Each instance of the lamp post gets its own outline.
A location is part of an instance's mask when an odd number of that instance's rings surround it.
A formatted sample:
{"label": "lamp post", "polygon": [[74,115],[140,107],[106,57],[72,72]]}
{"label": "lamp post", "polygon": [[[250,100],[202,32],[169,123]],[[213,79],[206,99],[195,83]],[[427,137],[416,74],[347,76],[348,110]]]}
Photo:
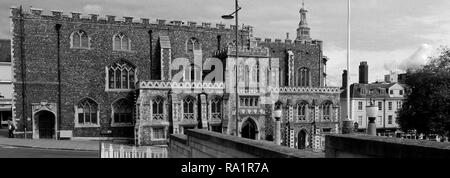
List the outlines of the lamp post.
{"label": "lamp post", "polygon": [[366,107],[366,113],[369,121],[368,125],[367,134],[372,136],[376,136],[376,126],[375,122],[377,114],[378,109],[376,105],[371,101],[369,106]]}
{"label": "lamp post", "polygon": [[281,107],[278,106],[275,110],[274,113],[274,117],[276,122],[275,129],[275,144],[280,145],[281,145],[281,122],[280,120],[282,116],[282,112]]}
{"label": "lamp post", "polygon": [[239,103],[238,84],[238,11],[242,8],[238,6],[238,0],[235,0],[235,12],[232,13],[228,15],[223,15],[222,18],[225,19],[233,19],[234,17],[233,15],[235,14],[235,39],[236,57],[236,63],[235,67],[236,75],[235,79],[236,87],[236,104],[235,123],[235,135],[238,136],[239,136],[238,125],[239,105],[238,101]]}

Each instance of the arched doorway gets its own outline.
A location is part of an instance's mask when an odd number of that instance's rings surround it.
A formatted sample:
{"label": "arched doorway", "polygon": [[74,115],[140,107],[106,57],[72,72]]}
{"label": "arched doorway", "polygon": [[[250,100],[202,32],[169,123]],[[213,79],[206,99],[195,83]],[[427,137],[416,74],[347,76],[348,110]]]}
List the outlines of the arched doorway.
{"label": "arched doorway", "polygon": [[307,139],[306,141],[307,134],[305,130],[301,130],[298,134],[298,149],[305,149],[306,147],[306,143]]}
{"label": "arched doorway", "polygon": [[255,141],[258,130],[257,132],[257,126],[255,122],[252,119],[248,118],[244,123],[243,122],[241,135],[243,138],[254,139]]}
{"label": "arched doorway", "polygon": [[41,111],[35,114],[35,116],[38,122],[37,123],[39,134],[39,138],[42,139],[51,139],[53,138],[55,134],[55,116],[52,112],[48,111]]}

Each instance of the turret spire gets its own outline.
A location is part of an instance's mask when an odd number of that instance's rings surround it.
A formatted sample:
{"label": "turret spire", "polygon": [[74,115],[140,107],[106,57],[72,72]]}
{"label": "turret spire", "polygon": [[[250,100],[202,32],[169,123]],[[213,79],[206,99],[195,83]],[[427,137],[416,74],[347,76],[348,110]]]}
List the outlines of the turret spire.
{"label": "turret spire", "polygon": [[301,41],[304,40],[311,40],[310,35],[310,29],[307,22],[306,15],[308,11],[304,8],[304,0],[302,2],[302,7],[300,10],[300,20],[299,27],[297,30],[297,39],[295,39]]}

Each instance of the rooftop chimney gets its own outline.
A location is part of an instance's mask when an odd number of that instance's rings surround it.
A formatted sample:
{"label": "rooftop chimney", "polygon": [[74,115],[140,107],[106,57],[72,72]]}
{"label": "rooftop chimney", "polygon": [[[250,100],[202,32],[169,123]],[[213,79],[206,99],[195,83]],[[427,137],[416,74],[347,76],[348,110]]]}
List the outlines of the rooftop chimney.
{"label": "rooftop chimney", "polygon": [[367,61],[363,61],[360,63],[359,70],[359,83],[364,84],[368,84],[368,66]]}
{"label": "rooftop chimney", "polygon": [[347,77],[348,73],[347,75],[347,70],[344,70],[342,76],[342,87],[341,88],[343,89],[347,87]]}

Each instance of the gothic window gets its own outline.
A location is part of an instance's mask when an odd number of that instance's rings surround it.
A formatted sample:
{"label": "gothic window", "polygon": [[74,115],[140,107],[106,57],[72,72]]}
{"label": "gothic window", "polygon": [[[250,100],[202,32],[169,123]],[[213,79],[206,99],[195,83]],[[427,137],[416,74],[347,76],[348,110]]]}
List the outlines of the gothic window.
{"label": "gothic window", "polygon": [[308,68],[302,67],[304,68],[299,68],[297,74],[297,85],[301,87],[309,87],[310,85],[310,72]]}
{"label": "gothic window", "polygon": [[259,77],[259,71],[257,66],[254,66],[252,69],[252,82],[255,83],[259,82],[259,79],[258,81]]}
{"label": "gothic window", "polygon": [[86,32],[79,30],[80,31],[76,31],[71,34],[71,48],[89,48],[89,38]]}
{"label": "gothic window", "polygon": [[269,67],[266,72],[267,73],[266,75],[266,79],[267,81],[266,80],[267,86],[272,86],[270,84],[271,72]]}
{"label": "gothic window", "polygon": [[195,100],[191,97],[187,97],[187,98],[183,100],[183,111],[184,119],[194,119],[194,108]]}
{"label": "gothic window", "polygon": [[128,100],[129,99],[122,98],[113,103],[113,109],[112,107],[113,113],[113,122],[116,123],[132,123],[132,119],[133,117],[132,113],[133,103]]}
{"label": "gothic window", "polygon": [[153,132],[152,131],[153,135],[153,139],[156,140],[162,140],[166,139],[166,135],[165,128],[163,127],[159,127],[155,128],[152,128]]}
{"label": "gothic window", "polygon": [[332,102],[330,101],[325,101],[322,106],[323,115],[323,119],[326,120],[330,120],[331,118]]}
{"label": "gothic window", "polygon": [[222,110],[221,106],[222,106],[221,102],[222,102],[220,98],[216,98],[213,100],[211,100],[211,107],[212,119],[221,119],[221,110]]}
{"label": "gothic window", "polygon": [[78,103],[78,104],[76,108],[77,120],[78,120],[77,124],[82,125],[97,125],[98,123],[98,106],[96,102],[91,99],[87,98],[83,99]]}
{"label": "gothic window", "polygon": [[298,120],[306,120],[306,115],[308,103],[304,101],[300,102],[297,106],[297,112]]}
{"label": "gothic window", "polygon": [[164,100],[159,97],[158,97],[152,100],[152,119],[155,120],[164,120]]}
{"label": "gothic window", "polygon": [[115,63],[107,67],[108,72],[107,75],[108,81],[108,85],[107,85],[109,89],[134,89],[135,87],[135,77],[136,79],[135,72],[135,67],[131,64],[125,61],[121,60],[121,61]]}
{"label": "gothic window", "polygon": [[195,50],[201,50],[201,45],[198,39],[196,38],[190,38],[186,43],[186,50],[189,54],[189,52],[193,52]]}
{"label": "gothic window", "polygon": [[131,40],[123,33],[119,33],[115,35],[114,36],[113,49],[116,50],[130,50],[131,44]]}
{"label": "gothic window", "polygon": [[247,65],[245,65],[244,78],[245,88],[248,88],[249,87],[250,79],[250,67]]}

